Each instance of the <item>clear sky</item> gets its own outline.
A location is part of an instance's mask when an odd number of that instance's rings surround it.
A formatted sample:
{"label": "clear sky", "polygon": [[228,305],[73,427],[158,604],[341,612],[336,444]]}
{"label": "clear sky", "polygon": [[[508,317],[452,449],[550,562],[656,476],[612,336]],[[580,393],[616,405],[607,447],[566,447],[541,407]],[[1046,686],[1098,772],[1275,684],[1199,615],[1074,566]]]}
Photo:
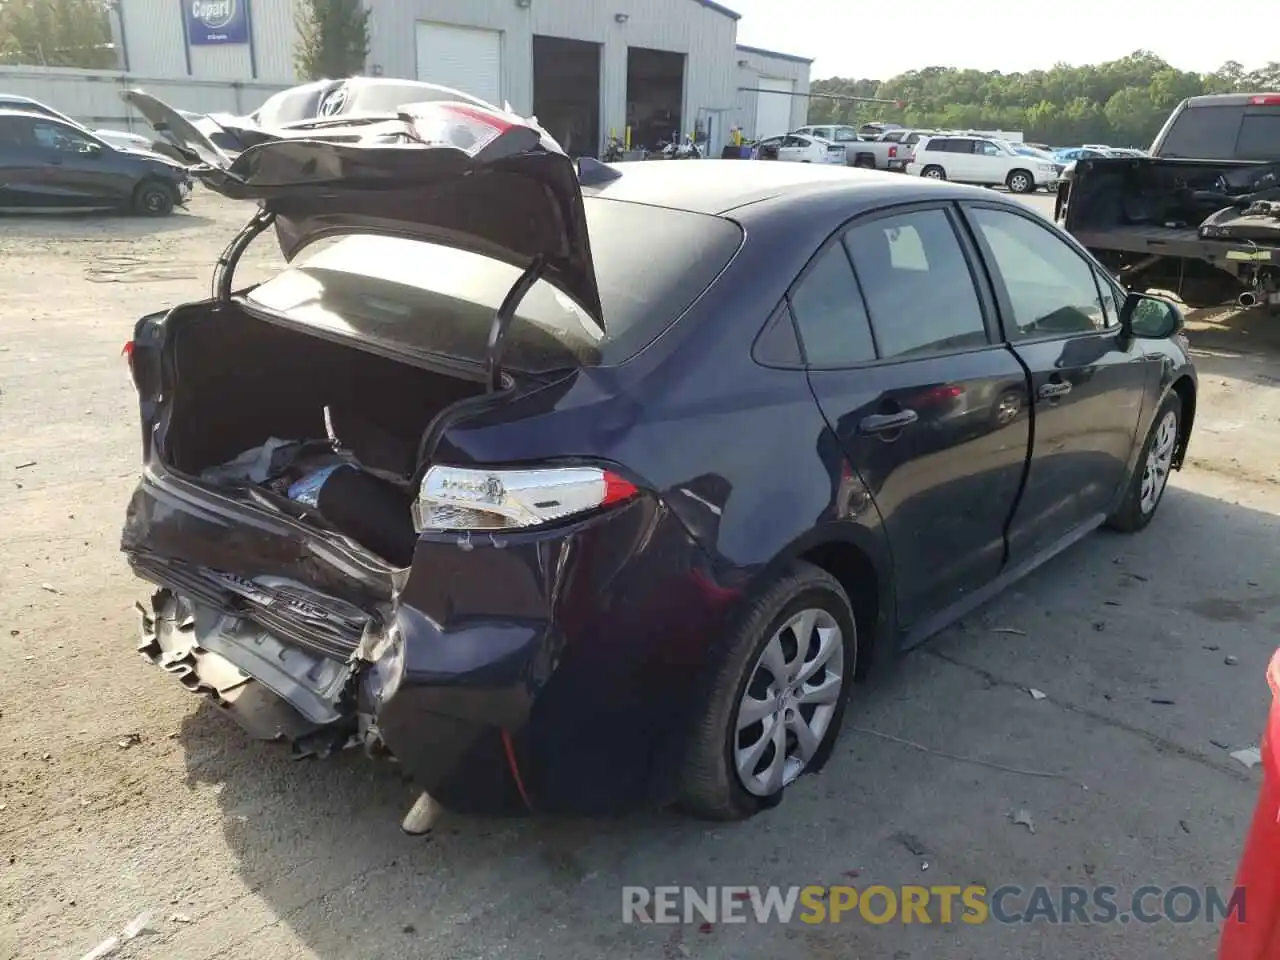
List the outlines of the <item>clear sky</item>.
{"label": "clear sky", "polygon": [[[741,43],[814,58],[813,79],[837,76],[884,79],[906,70],[938,65],[1008,72],[1047,68],[1060,60],[1077,65],[1115,59],[1141,48],[1150,49],[1179,69],[1209,72],[1232,58],[1252,69],[1280,56],[1280,47],[1257,43],[1248,25],[1238,17],[1219,17],[1201,0],[1057,0],[1047,3],[1021,4],[1010,0],[729,0],[719,1],[742,14],[737,37]],[[1241,11],[1257,11],[1270,5],[1245,5]]]}

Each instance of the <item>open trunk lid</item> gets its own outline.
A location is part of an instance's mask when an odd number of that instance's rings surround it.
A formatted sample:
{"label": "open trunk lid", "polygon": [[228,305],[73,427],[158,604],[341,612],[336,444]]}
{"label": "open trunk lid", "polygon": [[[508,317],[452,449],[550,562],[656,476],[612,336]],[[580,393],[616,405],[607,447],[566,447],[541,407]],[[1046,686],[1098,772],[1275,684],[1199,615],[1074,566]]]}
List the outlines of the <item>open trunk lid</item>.
{"label": "open trunk lid", "polygon": [[366,126],[366,117],[352,117],[349,123],[304,130],[257,130],[262,140],[231,159],[176,109],[139,90],[121,94],[163,137],[198,163],[191,172],[212,190],[233,199],[254,200],[273,218],[282,252],[288,260],[313,241],[342,234],[363,233],[399,236],[466,250],[528,270],[565,292],[603,329],[603,311],[592,259],[580,184],[574,164],[536,124],[472,99],[433,100],[400,106],[395,117],[385,116]]}

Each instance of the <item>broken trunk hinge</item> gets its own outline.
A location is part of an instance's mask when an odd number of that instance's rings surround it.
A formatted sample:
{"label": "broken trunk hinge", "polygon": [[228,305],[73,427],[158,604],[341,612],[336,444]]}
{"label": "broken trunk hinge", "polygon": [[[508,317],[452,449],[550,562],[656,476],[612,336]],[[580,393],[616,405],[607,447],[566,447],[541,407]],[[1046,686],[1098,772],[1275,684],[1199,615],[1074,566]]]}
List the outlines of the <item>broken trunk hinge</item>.
{"label": "broken trunk hinge", "polygon": [[216,264],[213,279],[213,298],[224,302],[230,298],[235,267],[246,249],[253,241],[275,221],[275,214],[260,208],[251,219],[231,241],[219,257]]}
{"label": "broken trunk hinge", "polygon": [[491,393],[497,391],[501,385],[501,360],[502,342],[518,308],[524,297],[541,276],[545,268],[545,259],[536,256],[512,286],[494,315],[490,328],[486,352],[488,388]]}

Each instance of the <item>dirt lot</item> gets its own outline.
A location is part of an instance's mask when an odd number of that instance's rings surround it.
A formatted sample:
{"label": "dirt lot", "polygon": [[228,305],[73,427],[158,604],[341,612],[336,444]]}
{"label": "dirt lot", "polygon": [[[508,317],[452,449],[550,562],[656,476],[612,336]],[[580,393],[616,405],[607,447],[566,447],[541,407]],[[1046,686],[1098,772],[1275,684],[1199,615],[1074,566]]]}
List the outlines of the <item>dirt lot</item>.
{"label": "dirt lot", "polygon": [[[203,295],[214,258],[246,211],[200,194],[189,211],[159,223],[130,220],[0,220],[0,697],[0,958],[78,958],[142,911],[152,911],[154,931],[126,944],[119,956],[166,958],[653,958],[1050,958],[1193,958],[1212,954],[1212,925],[911,925],[640,927],[620,923],[623,884],[835,884],[857,869],[862,883],[1115,885],[1125,895],[1141,885],[1228,885],[1260,777],[1227,754],[1257,741],[1268,699],[1263,670],[1280,626],[1280,335],[1262,318],[1223,315],[1192,324],[1203,393],[1189,468],[1176,477],[1153,528],[1134,538],[1097,534],[858,693],[837,755],[823,776],[805,778],[778,809],[746,824],[713,828],[662,814],[605,822],[486,822],[452,819],[433,841],[404,838],[396,826],[412,795],[389,771],[352,757],[326,763],[293,763],[278,749],[248,742],[223,717],[134,656],[133,601],[143,594],[116,550],[119,524],[137,465],[136,410],[119,350],[138,314]],[[1008,772],[905,746],[902,741],[1053,777]],[[1032,814],[1034,833],[1008,818],[1018,808]]]}

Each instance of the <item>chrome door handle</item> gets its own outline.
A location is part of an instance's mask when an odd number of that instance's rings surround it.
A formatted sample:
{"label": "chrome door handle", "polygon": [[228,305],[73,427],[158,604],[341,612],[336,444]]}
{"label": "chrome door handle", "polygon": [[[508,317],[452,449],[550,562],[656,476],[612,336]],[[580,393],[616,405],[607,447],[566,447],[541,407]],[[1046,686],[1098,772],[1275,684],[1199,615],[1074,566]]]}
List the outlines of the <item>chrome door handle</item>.
{"label": "chrome door handle", "polygon": [[1071,391],[1072,385],[1068,382],[1054,382],[1042,385],[1037,392],[1037,396],[1042,399],[1054,399],[1063,396]]}
{"label": "chrome door handle", "polygon": [[885,433],[902,429],[904,427],[914,423],[919,419],[916,411],[909,409],[904,409],[893,413],[875,414],[866,417],[860,421],[859,428],[862,433]]}

